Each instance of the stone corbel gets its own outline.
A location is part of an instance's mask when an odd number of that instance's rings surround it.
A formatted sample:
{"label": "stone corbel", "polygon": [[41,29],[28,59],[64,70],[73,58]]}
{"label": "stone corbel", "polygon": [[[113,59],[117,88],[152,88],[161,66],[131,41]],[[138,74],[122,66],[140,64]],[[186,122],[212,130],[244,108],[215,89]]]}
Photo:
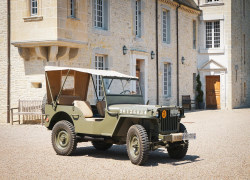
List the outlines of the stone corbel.
{"label": "stone corbel", "polygon": [[28,61],[30,58],[30,49],[29,48],[19,47],[18,46],[18,50],[19,54],[23,59]]}
{"label": "stone corbel", "polygon": [[70,49],[69,47],[58,47],[58,51],[57,58],[58,60],[63,59],[67,57],[69,57],[69,53]]}
{"label": "stone corbel", "polygon": [[40,47],[35,47],[35,51],[36,55],[39,59],[46,60],[47,60],[48,56],[47,52],[47,48],[46,47],[42,47],[38,46]]}
{"label": "stone corbel", "polygon": [[79,48],[70,48],[69,55],[69,60],[73,60],[73,59],[78,57],[79,53],[77,52],[79,52]]}
{"label": "stone corbel", "polygon": [[49,47],[48,60],[51,61],[56,61],[57,59],[58,50],[58,46],[51,46]]}

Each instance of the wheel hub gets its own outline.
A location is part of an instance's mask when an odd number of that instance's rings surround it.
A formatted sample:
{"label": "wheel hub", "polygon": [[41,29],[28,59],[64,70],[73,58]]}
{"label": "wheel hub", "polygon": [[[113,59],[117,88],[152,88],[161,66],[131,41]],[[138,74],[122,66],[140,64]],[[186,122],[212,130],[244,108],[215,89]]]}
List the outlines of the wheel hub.
{"label": "wheel hub", "polygon": [[65,149],[69,143],[69,134],[66,132],[68,131],[62,130],[60,131],[59,131],[56,137],[56,143],[57,147],[61,149]]}
{"label": "wheel hub", "polygon": [[139,155],[140,149],[139,140],[137,136],[133,136],[131,139],[130,144],[130,149],[131,155],[135,158]]}

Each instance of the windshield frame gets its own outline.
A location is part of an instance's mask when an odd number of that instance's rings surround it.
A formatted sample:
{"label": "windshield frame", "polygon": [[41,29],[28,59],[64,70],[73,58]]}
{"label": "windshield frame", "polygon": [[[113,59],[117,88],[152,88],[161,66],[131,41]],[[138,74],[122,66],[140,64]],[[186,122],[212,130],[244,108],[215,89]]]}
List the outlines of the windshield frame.
{"label": "windshield frame", "polygon": [[[143,97],[143,96],[140,83],[138,78],[126,78],[107,76],[102,76],[103,89],[104,89],[105,96],[122,96],[137,97]],[[113,83],[112,82],[114,79],[129,80],[134,80],[139,82],[139,88],[140,94],[111,94],[107,93],[107,91],[108,87],[111,87],[109,86]],[[104,79],[110,79],[111,81],[109,84],[107,88],[104,82]]]}

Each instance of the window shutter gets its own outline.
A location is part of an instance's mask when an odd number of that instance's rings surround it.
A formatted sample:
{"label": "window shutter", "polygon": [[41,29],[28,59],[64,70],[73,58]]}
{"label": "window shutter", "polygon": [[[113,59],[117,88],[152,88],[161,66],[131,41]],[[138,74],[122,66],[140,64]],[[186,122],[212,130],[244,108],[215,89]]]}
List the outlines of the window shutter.
{"label": "window shutter", "polygon": [[103,0],[103,9],[104,13],[103,14],[103,19],[104,17],[103,21],[104,25],[103,23],[103,28],[106,30],[108,30],[108,11],[109,1],[107,0]]}
{"label": "window shutter", "polygon": [[170,34],[171,30],[170,25],[171,24],[170,21],[170,11],[167,11],[167,43],[170,44]]}
{"label": "window shutter", "polygon": [[171,65],[169,62],[168,67],[168,95],[170,98],[171,94]]}

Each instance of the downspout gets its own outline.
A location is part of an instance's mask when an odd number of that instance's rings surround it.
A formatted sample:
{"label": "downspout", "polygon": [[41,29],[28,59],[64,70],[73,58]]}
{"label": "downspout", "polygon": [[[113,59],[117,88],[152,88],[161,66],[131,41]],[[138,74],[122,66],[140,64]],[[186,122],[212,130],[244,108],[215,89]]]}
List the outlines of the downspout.
{"label": "downspout", "polygon": [[177,44],[176,42],[177,48],[177,52],[176,50],[177,54],[176,53],[177,57],[177,106],[179,106],[179,36],[178,38],[179,34],[178,31],[179,31],[178,20],[178,10],[180,6],[179,4],[176,9],[176,36]]}
{"label": "downspout", "polygon": [[155,4],[156,9],[155,10],[156,14],[155,16],[156,20],[155,18],[156,26],[156,103],[158,106],[159,102],[159,78],[158,74],[159,76],[158,67],[158,55],[159,57],[158,50],[158,0],[156,0],[156,6]]}
{"label": "downspout", "polygon": [[10,64],[11,66],[10,61],[10,22],[11,24],[10,16],[11,12],[10,14],[10,0],[7,0],[7,18],[8,24],[7,29],[8,27],[7,32],[7,56],[8,60],[7,61],[7,123],[10,123]]}

